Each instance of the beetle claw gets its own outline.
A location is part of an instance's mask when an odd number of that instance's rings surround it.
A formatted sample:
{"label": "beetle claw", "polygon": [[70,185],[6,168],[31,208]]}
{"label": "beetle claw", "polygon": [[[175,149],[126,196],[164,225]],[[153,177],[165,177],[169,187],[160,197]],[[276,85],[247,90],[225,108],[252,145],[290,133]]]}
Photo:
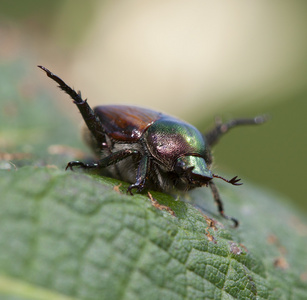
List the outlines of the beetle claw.
{"label": "beetle claw", "polygon": [[221,179],[228,183],[230,183],[230,184],[238,186],[244,184],[240,182],[241,183],[238,183],[241,179],[236,176],[229,180],[224,178],[221,176],[215,174],[211,174],[213,175],[213,177]]}
{"label": "beetle claw", "polygon": [[68,168],[72,171],[73,171],[73,167],[78,166],[82,168],[85,168],[85,164],[79,161],[72,161],[68,163],[65,169],[66,171]]}
{"label": "beetle claw", "polygon": [[132,189],[136,188],[137,190],[137,192],[141,192],[144,188],[144,184],[142,183],[139,184],[135,183],[136,184],[131,184],[127,189],[127,193],[130,193],[130,195],[133,195],[132,190]]}
{"label": "beetle claw", "polygon": [[229,184],[230,183],[234,185],[238,185],[236,186],[241,185],[244,183],[239,182],[241,183],[237,183],[242,179],[236,177],[239,177],[237,176],[233,177],[233,178],[229,180]]}
{"label": "beetle claw", "polygon": [[136,187],[133,183],[132,185],[130,185],[127,189],[127,193],[130,193],[131,196],[133,196],[132,189]]}
{"label": "beetle claw", "polygon": [[78,161],[72,161],[68,163],[65,169],[66,171],[68,168],[72,171],[73,171],[73,167],[77,166],[83,169],[88,169],[99,168],[99,165],[96,163],[89,163],[89,164]]}
{"label": "beetle claw", "polygon": [[131,193],[129,194],[133,196],[132,189],[137,188],[137,192],[139,192],[139,189],[137,184],[131,184],[127,189],[127,193]]}

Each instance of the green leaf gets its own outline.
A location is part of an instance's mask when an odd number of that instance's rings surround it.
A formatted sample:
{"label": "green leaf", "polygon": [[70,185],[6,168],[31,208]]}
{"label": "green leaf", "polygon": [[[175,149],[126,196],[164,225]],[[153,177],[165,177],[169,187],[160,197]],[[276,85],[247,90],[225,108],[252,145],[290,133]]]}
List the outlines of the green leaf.
{"label": "green leaf", "polygon": [[[120,186],[121,194],[113,188],[121,183],[112,179],[62,171],[51,168],[23,167],[16,171],[0,170],[0,299],[166,299],[306,299],[307,245],[307,226],[293,210],[280,202],[281,197],[249,185],[238,188],[222,184],[220,189],[228,214],[237,217],[241,222],[239,229],[232,229],[229,222],[218,215],[208,188],[199,189],[176,200],[172,196],[151,192],[160,204],[168,206],[174,211],[176,216],[172,216],[168,211],[162,211],[152,206],[147,194],[130,196],[125,193],[128,184]],[[210,225],[208,217],[218,220]]]}
{"label": "green leaf", "polygon": [[[113,179],[61,171],[55,168],[35,167],[50,164],[64,167],[68,161],[76,158],[74,154],[65,153],[54,155],[47,149],[54,144],[67,145],[80,148],[76,126],[67,120],[67,114],[62,114],[52,105],[52,98],[44,87],[38,90],[39,83],[33,83],[35,64],[28,67],[17,61],[13,64],[0,65],[0,96],[1,100],[0,121],[1,130],[0,148],[4,156],[18,152],[32,155],[27,159],[9,158],[17,167],[5,160],[0,162],[0,172],[0,299],[5,300],[136,299],[306,299],[307,281],[307,232],[306,217],[284,204],[281,196],[247,184],[239,188],[218,182],[226,213],[239,219],[242,225],[237,229],[231,229],[231,223],[219,216],[209,190],[203,187],[177,199],[171,196],[152,192],[153,197],[161,204],[169,207],[176,213],[175,217],[166,211],[161,211],[151,205],[149,198],[146,194],[129,196],[124,192],[129,185],[124,183],[120,188],[121,194],[113,189],[121,183]],[[213,218],[218,223],[210,223],[208,217]],[[33,167],[19,167],[29,163]]]}

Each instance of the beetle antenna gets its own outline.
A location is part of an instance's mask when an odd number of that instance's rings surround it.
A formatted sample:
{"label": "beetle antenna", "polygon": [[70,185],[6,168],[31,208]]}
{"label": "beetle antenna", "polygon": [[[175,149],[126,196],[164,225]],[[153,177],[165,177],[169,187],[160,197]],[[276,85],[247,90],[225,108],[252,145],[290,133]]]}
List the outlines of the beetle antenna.
{"label": "beetle antenna", "polygon": [[215,178],[218,178],[224,180],[224,181],[233,185],[234,185],[238,186],[244,184],[240,182],[241,183],[238,183],[241,179],[236,176],[229,180],[226,179],[221,176],[213,174],[211,175]]}

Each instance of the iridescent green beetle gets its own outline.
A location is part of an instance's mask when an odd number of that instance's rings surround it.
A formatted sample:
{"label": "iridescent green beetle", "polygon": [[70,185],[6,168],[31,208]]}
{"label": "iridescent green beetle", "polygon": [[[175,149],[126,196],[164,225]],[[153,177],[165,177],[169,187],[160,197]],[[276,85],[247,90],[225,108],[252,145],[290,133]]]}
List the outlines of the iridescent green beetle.
{"label": "iridescent green beetle", "polygon": [[87,143],[100,159],[94,163],[85,163],[78,161],[69,162],[66,167],[71,169],[76,166],[86,169],[104,169],[104,174],[131,183],[127,191],[131,193],[134,188],[139,192],[145,188],[167,192],[172,192],[178,190],[187,191],[197,187],[206,186],[210,187],[218,207],[219,213],[225,218],[233,221],[236,228],[240,224],[237,220],[224,214],[223,205],[216,187],[212,180],[216,177],[234,185],[240,185],[239,180],[236,176],[228,180],[212,173],[210,169],[212,162],[212,157],[210,149],[224,133],[235,126],[251,124],[261,124],[267,119],[263,116],[259,116],[253,119],[239,119],[224,123],[220,123],[213,129],[206,134],[202,134],[193,126],[174,117],[149,109],[139,107],[120,105],[111,105],[99,106],[91,109],[86,100],[82,100],[81,93],[72,89],[61,79],[42,66],[38,66],[52,79],[58,83],[60,88],[72,98],[77,106],[87,126],[84,137]]}

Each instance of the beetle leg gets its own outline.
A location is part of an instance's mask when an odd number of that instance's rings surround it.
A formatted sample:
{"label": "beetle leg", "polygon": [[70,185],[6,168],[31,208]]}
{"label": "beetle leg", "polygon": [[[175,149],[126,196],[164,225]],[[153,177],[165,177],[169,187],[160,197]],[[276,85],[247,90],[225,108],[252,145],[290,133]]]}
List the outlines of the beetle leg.
{"label": "beetle leg", "polygon": [[98,161],[98,167],[100,168],[104,168],[111,165],[115,164],[120,161],[132,155],[140,155],[139,151],[138,150],[128,149],[124,149],[110,154],[110,155]]}
{"label": "beetle leg", "polygon": [[88,104],[86,99],[84,100],[82,99],[80,90],[78,93],[73,89],[66,84],[63,80],[43,66],[37,66],[41,69],[46,72],[47,76],[49,77],[59,84],[59,88],[69,95],[73,99],[79,110],[87,126],[97,141],[98,145],[106,144],[105,134],[104,129],[100,120],[96,115],[92,109]]}
{"label": "beetle leg", "polygon": [[100,160],[96,163],[85,163],[78,161],[72,161],[68,163],[65,169],[66,171],[69,167],[72,171],[74,166],[78,166],[84,169],[103,168],[115,164],[120,161],[128,157],[129,156],[139,154],[139,151],[136,150],[126,149],[114,153]]}
{"label": "beetle leg", "polygon": [[148,156],[144,155],[141,159],[137,170],[136,181],[135,183],[130,185],[127,190],[132,196],[133,194],[131,190],[134,188],[137,188],[137,192],[139,192],[143,190],[145,186],[145,184],[147,177],[149,169],[150,162]]}
{"label": "beetle leg", "polygon": [[87,169],[98,168],[98,164],[96,163],[89,163],[89,164],[78,161],[72,161],[68,163],[65,169],[66,171],[68,168],[73,171],[73,167],[78,166],[84,169]]}
{"label": "beetle leg", "polygon": [[214,199],[218,207],[218,210],[221,216],[226,219],[231,220],[234,222],[234,227],[238,227],[239,223],[240,222],[236,219],[232,217],[230,217],[224,214],[224,212],[223,203],[221,199],[217,188],[215,184],[211,181],[209,181],[209,185],[211,189]]}
{"label": "beetle leg", "polygon": [[207,142],[210,147],[215,144],[216,144],[220,137],[227,132],[232,128],[233,128],[240,125],[254,125],[261,124],[268,120],[266,116],[257,116],[257,117],[250,119],[237,119],[231,120],[226,123],[222,123],[219,119],[216,123],[216,127],[214,128],[209,132],[204,135],[205,138]]}

